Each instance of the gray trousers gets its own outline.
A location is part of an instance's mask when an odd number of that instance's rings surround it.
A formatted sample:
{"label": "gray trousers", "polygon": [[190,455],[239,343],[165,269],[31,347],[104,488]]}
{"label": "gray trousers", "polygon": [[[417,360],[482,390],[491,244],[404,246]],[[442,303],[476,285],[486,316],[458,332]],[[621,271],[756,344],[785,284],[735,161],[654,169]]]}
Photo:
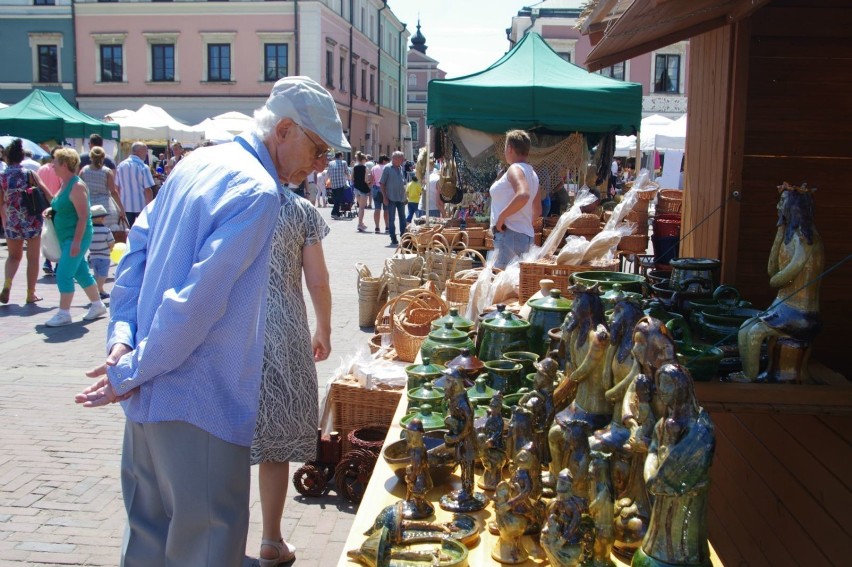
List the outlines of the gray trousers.
{"label": "gray trousers", "polygon": [[182,422],[137,423],[126,420],[122,460],[122,488],[128,522],[121,562],[122,567],[240,567],[244,561],[249,517],[250,470],[249,465],[250,448],[228,443],[192,425]]}

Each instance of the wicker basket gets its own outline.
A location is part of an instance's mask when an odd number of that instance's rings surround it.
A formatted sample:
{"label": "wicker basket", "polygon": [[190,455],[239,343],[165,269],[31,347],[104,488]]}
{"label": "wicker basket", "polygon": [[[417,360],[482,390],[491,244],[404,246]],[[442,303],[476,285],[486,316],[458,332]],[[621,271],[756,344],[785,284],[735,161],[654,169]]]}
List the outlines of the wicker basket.
{"label": "wicker basket", "polygon": [[619,264],[617,259],[608,264],[602,265],[556,265],[554,258],[534,262],[520,262],[519,302],[522,306],[531,296],[540,290],[540,279],[550,279],[554,281],[554,288],[562,291],[565,297],[573,297],[568,289],[570,285],[570,276],[574,273],[586,271],[616,271]]}
{"label": "wicker basket", "polygon": [[347,380],[334,382],[330,386],[328,401],[332,408],[333,416],[333,429],[339,433],[343,444],[343,453],[348,452],[351,448],[348,438],[349,433],[357,428],[366,426],[377,425],[390,426],[403,390],[369,390]]}
{"label": "wicker basket", "polygon": [[[391,329],[391,339],[397,354],[397,358],[402,361],[411,363],[415,360],[424,341],[429,330],[429,325],[420,326],[413,328],[405,323],[404,315],[396,314],[393,318],[394,322]],[[424,331],[425,329],[425,334],[419,334]]]}
{"label": "wicker basket", "polygon": [[648,236],[641,234],[635,234],[633,235],[622,236],[618,244],[618,249],[627,252],[638,254],[644,254],[647,252],[648,244]]}
{"label": "wicker basket", "polygon": [[472,286],[475,282],[475,280],[467,280],[453,279],[447,281],[445,290],[446,300],[452,308],[462,304],[467,305],[469,301],[470,291]]}
{"label": "wicker basket", "polygon": [[632,234],[637,235],[648,235],[649,225],[648,221],[649,217],[647,212],[639,212],[632,210],[625,216],[624,220],[636,224]]}
{"label": "wicker basket", "polygon": [[569,224],[568,228],[569,232],[573,229],[583,230],[596,229],[600,229],[600,216],[595,214],[581,214],[574,221]]}
{"label": "wicker basket", "polygon": [[682,205],[682,191],[675,189],[664,189],[659,191],[657,199],[656,212],[659,213],[680,213]]}

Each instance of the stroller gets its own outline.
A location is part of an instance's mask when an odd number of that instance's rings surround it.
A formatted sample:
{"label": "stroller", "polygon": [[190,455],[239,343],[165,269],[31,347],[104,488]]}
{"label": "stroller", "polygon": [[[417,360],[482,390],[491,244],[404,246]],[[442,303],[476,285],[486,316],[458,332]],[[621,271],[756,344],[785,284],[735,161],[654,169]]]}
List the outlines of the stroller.
{"label": "stroller", "polygon": [[347,184],[344,189],[342,200],[339,209],[341,218],[353,218],[357,216],[357,208],[355,207],[354,190],[351,184]]}

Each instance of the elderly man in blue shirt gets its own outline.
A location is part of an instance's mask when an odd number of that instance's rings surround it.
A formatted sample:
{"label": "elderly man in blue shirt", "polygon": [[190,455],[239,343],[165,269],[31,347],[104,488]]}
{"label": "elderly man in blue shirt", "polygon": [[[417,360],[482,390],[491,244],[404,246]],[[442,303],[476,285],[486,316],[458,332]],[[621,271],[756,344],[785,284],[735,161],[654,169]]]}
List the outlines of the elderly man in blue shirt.
{"label": "elderly man in blue shirt", "polygon": [[76,402],[90,408],[121,401],[127,418],[122,457],[122,485],[129,526],[122,558],[124,567],[171,565],[232,567],[243,564],[249,517],[250,450],[258,407],[271,241],[282,197],[288,183],[300,183],[331,148],[349,149],[334,102],[328,92],[308,77],[286,77],[277,82],[264,106],[278,118],[274,124],[258,124],[258,131],[239,136],[234,142],[197,150],[170,174],[157,199],[145,208],[129,235],[127,253],[119,265],[113,290],[106,363],[87,374],[98,381],[76,396]]}

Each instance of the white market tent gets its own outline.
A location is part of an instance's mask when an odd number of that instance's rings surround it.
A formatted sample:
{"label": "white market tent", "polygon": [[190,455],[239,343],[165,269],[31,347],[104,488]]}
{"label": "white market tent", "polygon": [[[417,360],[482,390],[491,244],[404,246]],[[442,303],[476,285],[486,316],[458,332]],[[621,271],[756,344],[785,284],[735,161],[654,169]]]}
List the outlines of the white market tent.
{"label": "white market tent", "polygon": [[208,142],[212,142],[216,144],[228,142],[233,140],[234,134],[223,128],[213,119],[208,118],[192,127],[203,132],[205,138]]}
{"label": "white market tent", "polygon": [[656,133],[654,144],[657,150],[663,151],[666,150],[674,150],[685,151],[685,144],[687,124],[687,116],[684,115],[667,127],[662,129]]}
{"label": "white market tent", "polygon": [[200,144],[204,141],[204,132],[196,129],[177,120],[160,107],[144,104],[136,111],[130,114],[125,110],[118,111],[107,115],[106,119],[118,123],[121,127],[121,137],[123,142],[127,142],[139,140],[151,144],[163,145],[173,141],[192,146]]}
{"label": "white market tent", "polygon": [[[673,124],[674,121],[661,115],[655,114],[641,119],[640,132],[640,148],[642,152],[650,152],[655,150],[655,140],[657,133]],[[616,156],[630,156],[635,155],[636,147],[636,136],[616,136]]]}
{"label": "white market tent", "polygon": [[5,108],[7,108],[9,105],[2,103],[0,103],[0,109]]}

